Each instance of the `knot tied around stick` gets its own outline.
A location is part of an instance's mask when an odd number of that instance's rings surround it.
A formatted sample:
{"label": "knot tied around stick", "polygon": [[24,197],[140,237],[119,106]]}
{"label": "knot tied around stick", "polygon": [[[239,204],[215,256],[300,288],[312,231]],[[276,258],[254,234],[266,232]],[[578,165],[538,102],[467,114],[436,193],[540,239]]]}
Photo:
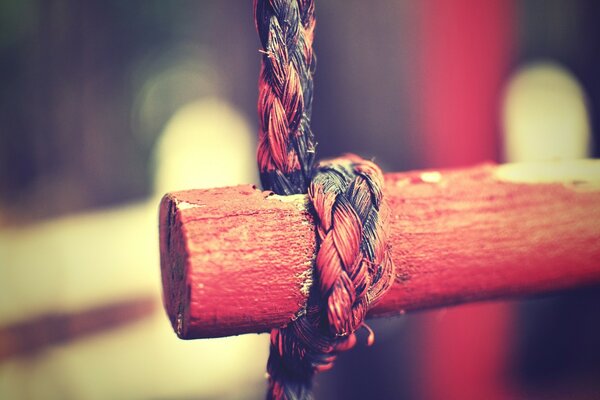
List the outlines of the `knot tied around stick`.
{"label": "knot tied around stick", "polygon": [[[261,44],[262,63],[259,79],[258,113],[260,126],[257,159],[263,187],[280,195],[308,193],[317,225],[317,244],[319,248],[315,259],[312,284],[305,313],[282,329],[272,330],[271,349],[268,365],[269,385],[268,397],[275,399],[311,399],[311,380],[315,372],[331,368],[336,352],[353,347],[356,340],[354,332],[361,327],[370,305],[374,304],[391,285],[393,269],[384,227],[385,207],[382,200],[383,174],[375,164],[353,155],[324,162],[315,169],[315,139],[310,127],[315,60],[312,48],[315,24],[313,0],[254,0],[255,22]],[[369,344],[374,340],[371,331]]]}
{"label": "knot tied around stick", "polygon": [[181,339],[209,338],[271,331],[267,397],[271,399],[310,399],[313,374],[331,368],[338,353],[356,345],[356,331],[364,326],[369,332],[369,344],[373,342],[373,333],[364,323],[365,317],[401,315],[406,311],[457,304],[471,301],[533,295],[600,283],[600,229],[596,222],[600,217],[600,191],[596,177],[600,168],[598,161],[562,166],[575,168],[569,173],[559,172],[560,180],[523,180],[523,166],[498,166],[487,164],[459,170],[410,172],[386,174],[386,201],[383,200],[383,174],[373,162],[349,155],[314,165],[316,144],[310,125],[315,60],[312,49],[315,24],[313,0],[254,0],[255,18],[261,44],[262,64],[258,87],[259,140],[257,158],[264,191],[248,186],[167,193],[161,202],[159,231],[164,304],[174,330]]}
{"label": "knot tied around stick", "polygon": [[[388,211],[382,197],[383,174],[375,164],[353,155],[348,155],[342,158],[321,162],[307,190],[315,218],[318,248],[313,275],[313,282],[304,314],[284,328],[273,330],[271,336],[271,352],[268,363],[268,371],[270,383],[269,397],[275,399],[310,398],[311,379],[315,372],[326,370],[332,367],[336,352],[352,348],[356,342],[355,331],[364,325],[364,319],[370,306],[375,305],[393,282],[393,266],[386,238],[385,222]],[[373,343],[374,333],[369,329],[369,344]]]}

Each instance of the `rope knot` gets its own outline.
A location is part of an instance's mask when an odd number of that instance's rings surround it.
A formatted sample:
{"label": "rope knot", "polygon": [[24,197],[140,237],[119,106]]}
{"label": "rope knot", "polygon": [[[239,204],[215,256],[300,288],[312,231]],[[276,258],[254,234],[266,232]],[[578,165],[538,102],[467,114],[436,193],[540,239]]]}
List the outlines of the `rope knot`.
{"label": "rope knot", "polygon": [[361,159],[353,154],[344,157],[323,162],[318,167],[315,177],[310,184],[308,192],[316,217],[317,231],[319,247],[315,263],[316,279],[322,299],[327,304],[326,313],[329,329],[332,334],[339,337],[345,337],[357,330],[362,324],[367,311],[371,305],[377,302],[392,283],[393,266],[389,254],[384,227],[386,208],[382,209],[382,194],[383,176],[380,169],[372,162]]}
{"label": "rope knot", "polygon": [[282,329],[273,330],[271,336],[271,353],[268,364],[271,389],[270,396],[277,399],[306,398],[298,395],[298,390],[309,390],[311,379],[315,372],[327,370],[331,368],[338,352],[349,349],[356,344],[355,332],[364,325],[369,331],[369,345],[373,340],[373,333],[363,322],[369,308],[377,303],[393,282],[393,267],[385,227],[388,210],[382,195],[383,173],[374,163],[353,155],[346,156],[321,162],[308,188],[308,194],[315,217],[318,250],[315,261],[313,283],[307,304],[306,314]]}
{"label": "rope knot", "polygon": [[257,157],[263,187],[281,195],[308,193],[315,217],[318,250],[313,273],[314,282],[307,302],[306,313],[281,329],[274,329],[271,334],[271,350],[268,363],[269,385],[268,397],[275,399],[312,399],[310,388],[313,373],[331,368],[337,352],[352,348],[356,342],[355,331],[364,325],[369,331],[369,345],[373,342],[373,332],[363,323],[367,312],[389,288],[393,280],[393,267],[386,239],[385,222],[388,212],[382,197],[383,175],[374,163],[353,155],[322,162],[315,168],[315,138],[310,127],[315,59],[312,47],[315,26],[314,0],[254,0],[255,20],[261,44],[262,63],[259,79],[259,137]]}

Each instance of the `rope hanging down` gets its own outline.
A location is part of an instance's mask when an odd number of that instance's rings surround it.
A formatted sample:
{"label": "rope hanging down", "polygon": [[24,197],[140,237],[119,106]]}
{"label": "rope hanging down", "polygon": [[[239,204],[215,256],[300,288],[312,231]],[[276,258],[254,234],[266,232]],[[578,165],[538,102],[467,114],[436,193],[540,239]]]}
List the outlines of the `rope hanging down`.
{"label": "rope hanging down", "polygon": [[[260,75],[258,108],[260,124],[259,143],[257,155],[263,187],[283,195],[308,192],[317,225],[318,247],[313,276],[313,283],[307,304],[306,313],[283,328],[272,330],[270,355],[267,367],[269,378],[268,399],[311,399],[311,382],[314,374],[332,367],[337,352],[352,348],[356,341],[354,332],[361,327],[369,307],[375,304],[392,284],[393,268],[384,226],[387,209],[382,198],[383,174],[375,164],[352,155],[324,162],[314,169],[315,142],[309,126],[312,100],[314,63],[312,48],[314,26],[314,2],[310,0],[255,0],[255,21],[263,49],[262,66]],[[373,332],[369,333],[369,345],[373,340]]]}
{"label": "rope hanging down", "polygon": [[313,34],[315,25],[314,12],[314,2],[310,0],[255,0],[255,20],[263,50],[262,64],[259,81],[259,97],[258,104],[260,129],[257,156],[262,186],[279,194],[286,195],[306,192],[314,166],[315,145],[310,123],[312,104],[313,81],[312,77],[315,65],[312,49]]}

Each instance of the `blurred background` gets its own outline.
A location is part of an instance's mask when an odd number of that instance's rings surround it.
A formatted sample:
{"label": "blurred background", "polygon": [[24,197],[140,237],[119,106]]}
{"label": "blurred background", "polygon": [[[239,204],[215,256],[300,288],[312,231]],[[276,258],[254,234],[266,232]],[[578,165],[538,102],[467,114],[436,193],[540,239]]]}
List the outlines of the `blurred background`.
{"label": "blurred background", "polygon": [[[257,182],[255,156],[257,80],[260,60],[251,1],[1,0],[0,5],[0,399],[170,399],[263,398],[268,341],[267,334],[194,341],[178,341],[162,309],[158,258],[157,205],[164,191]],[[492,160],[497,162],[598,157],[600,112],[600,2],[593,0],[405,0],[317,1],[315,96],[312,127],[319,141],[318,156],[322,158],[350,151],[375,159],[386,171],[461,166]],[[373,321],[377,341],[371,349],[361,345],[340,357],[335,369],[317,377],[317,398],[486,399],[600,399],[600,288],[588,288],[538,299],[469,305],[411,314],[396,319]]]}

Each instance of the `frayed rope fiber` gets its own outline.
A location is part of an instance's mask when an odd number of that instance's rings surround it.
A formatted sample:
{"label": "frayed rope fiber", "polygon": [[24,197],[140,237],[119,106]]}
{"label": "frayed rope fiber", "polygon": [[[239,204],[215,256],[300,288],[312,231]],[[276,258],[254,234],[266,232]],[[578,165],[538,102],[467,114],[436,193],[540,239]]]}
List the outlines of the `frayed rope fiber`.
{"label": "frayed rope fiber", "polygon": [[313,374],[332,368],[337,353],[353,347],[356,342],[355,331],[364,325],[369,331],[369,345],[374,341],[374,334],[364,323],[365,314],[385,293],[393,282],[393,266],[386,238],[385,222],[388,212],[383,199],[383,173],[373,162],[351,155],[314,164],[315,142],[310,126],[314,67],[315,63],[312,47],[314,27],[314,0],[254,0],[255,20],[262,47],[262,64],[260,76],[258,105],[260,128],[257,156],[263,187],[281,195],[308,193],[317,228],[317,252],[313,274],[313,282],[308,299],[305,313],[284,327],[271,331],[271,346],[267,369],[269,378],[268,399],[311,399]]}

